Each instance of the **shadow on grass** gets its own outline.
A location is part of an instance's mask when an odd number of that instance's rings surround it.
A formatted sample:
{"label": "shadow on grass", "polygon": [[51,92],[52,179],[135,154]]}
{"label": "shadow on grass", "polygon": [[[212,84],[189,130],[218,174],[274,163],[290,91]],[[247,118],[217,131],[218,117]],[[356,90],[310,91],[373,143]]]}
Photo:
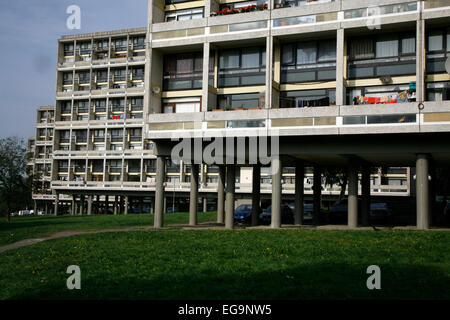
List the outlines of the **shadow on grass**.
{"label": "shadow on grass", "polygon": [[303,300],[328,299],[335,300],[358,299],[450,299],[449,276],[440,268],[418,265],[392,264],[381,266],[381,290],[367,290],[366,281],[369,275],[366,274],[367,265],[347,264],[314,263],[293,266],[283,270],[269,270],[251,273],[239,271],[239,265],[236,265],[236,271],[223,272],[217,269],[202,271],[187,268],[176,274],[168,273],[162,276],[152,275],[151,269],[144,277],[132,276],[125,276],[115,273],[114,266],[108,273],[95,277],[86,273],[82,274],[82,290],[67,290],[66,285],[66,274],[57,275],[50,286],[38,285],[32,288],[24,288],[22,293],[6,298],[15,300],[30,299],[46,300],[50,299],[65,300],[103,299],[108,300],[122,299],[181,300],[221,300],[244,299]]}

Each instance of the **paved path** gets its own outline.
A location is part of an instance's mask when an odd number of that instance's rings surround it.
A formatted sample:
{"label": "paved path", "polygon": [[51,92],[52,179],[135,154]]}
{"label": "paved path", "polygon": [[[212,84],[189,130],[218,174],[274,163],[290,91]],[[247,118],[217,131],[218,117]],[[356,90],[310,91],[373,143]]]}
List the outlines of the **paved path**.
{"label": "paved path", "polygon": [[[69,237],[77,235],[116,232],[143,231],[152,231],[161,230],[161,229],[156,229],[152,226],[140,226],[138,227],[132,227],[113,229],[106,229],[87,231],[63,231],[54,233],[47,237],[22,240],[8,245],[0,246],[0,254],[6,251],[32,245],[41,242],[48,240]],[[350,228],[345,225],[335,225],[313,226],[303,225],[305,226],[283,225],[281,229],[304,229],[327,230],[373,230],[377,231],[388,230],[417,230],[415,226],[393,227],[395,228],[387,227],[364,227]],[[184,230],[225,230],[223,224],[219,224],[214,222],[203,222],[205,223],[200,223],[196,226],[191,226],[184,224],[173,224],[164,228],[162,230],[167,229],[180,228]],[[257,226],[253,227],[241,225],[234,225],[235,229],[270,229],[270,226]],[[450,231],[450,228],[433,228],[429,231]]]}

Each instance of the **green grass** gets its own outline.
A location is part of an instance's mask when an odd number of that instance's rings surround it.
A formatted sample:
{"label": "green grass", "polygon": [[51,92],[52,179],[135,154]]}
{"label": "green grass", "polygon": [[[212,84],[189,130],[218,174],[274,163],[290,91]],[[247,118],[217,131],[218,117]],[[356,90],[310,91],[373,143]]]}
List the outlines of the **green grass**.
{"label": "green grass", "polygon": [[[141,231],[84,235],[48,241],[0,254],[0,299],[226,299],[429,299],[450,299],[450,232],[424,231],[326,231],[293,229],[289,230],[173,230]],[[66,288],[67,266],[80,265],[82,278],[81,289],[71,291]],[[375,264],[381,267],[381,290],[367,290],[367,266]]]}
{"label": "green grass", "polygon": [[[19,241],[25,239],[43,237],[48,236],[55,232],[64,231],[94,230],[140,226],[152,226],[154,221],[154,214],[130,214],[113,216],[115,215],[67,216],[33,216],[11,217],[11,222],[9,223],[4,219],[0,219],[0,246]],[[171,213],[165,215],[165,224],[177,224],[188,223],[188,217],[186,213]],[[216,213],[198,213],[199,222],[212,221],[216,220]]]}

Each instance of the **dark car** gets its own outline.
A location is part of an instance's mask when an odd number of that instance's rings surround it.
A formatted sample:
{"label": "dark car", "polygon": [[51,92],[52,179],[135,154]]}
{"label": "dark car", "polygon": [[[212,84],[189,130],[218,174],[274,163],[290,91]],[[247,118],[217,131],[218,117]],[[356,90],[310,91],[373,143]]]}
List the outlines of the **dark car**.
{"label": "dark car", "polygon": [[[301,222],[312,222],[313,220],[313,204],[304,204],[304,208],[303,221]],[[327,223],[328,221],[328,217],[327,213],[323,210],[322,209],[320,210],[319,221],[321,223]],[[292,203],[288,205],[295,214],[295,203]]]}
{"label": "dark car", "polygon": [[244,204],[239,206],[235,209],[234,216],[234,221],[237,222],[244,223],[248,223],[251,221],[252,209],[252,205],[250,204]]}
{"label": "dark car", "polygon": [[[284,224],[293,224],[294,222],[294,211],[287,205],[282,205],[281,208],[281,222]],[[264,212],[260,214],[259,219],[261,224],[270,224],[271,222],[271,214],[272,206],[269,206]]]}
{"label": "dark car", "polygon": [[[380,222],[389,223],[392,218],[392,211],[386,203],[371,203],[370,207],[369,218],[369,222]],[[329,221],[332,223],[339,222],[343,222],[347,221],[348,213],[348,199],[343,199],[333,205],[330,210],[329,217]],[[358,199],[358,208],[361,208],[361,201],[362,200]],[[360,215],[360,210],[358,210],[358,215]]]}

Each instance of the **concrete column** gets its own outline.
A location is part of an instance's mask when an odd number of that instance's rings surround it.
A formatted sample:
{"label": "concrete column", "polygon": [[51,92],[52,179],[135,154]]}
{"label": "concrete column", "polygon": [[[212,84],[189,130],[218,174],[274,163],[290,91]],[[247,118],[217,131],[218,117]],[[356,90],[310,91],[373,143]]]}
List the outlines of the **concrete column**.
{"label": "concrete column", "polygon": [[85,199],[84,195],[81,195],[81,211],[80,213],[82,216],[85,212]]}
{"label": "concrete column", "polygon": [[92,213],[92,195],[89,195],[87,199],[87,215],[91,215]]}
{"label": "concrete column", "polygon": [[208,202],[206,201],[208,200],[205,196],[203,199],[203,213],[204,213],[208,212],[208,208],[207,206]]}
{"label": "concrete column", "polygon": [[193,226],[197,225],[197,218],[198,196],[198,188],[199,170],[199,166],[196,164],[192,163],[191,168],[191,172],[190,193],[190,197],[189,218],[189,225]]}
{"label": "concrete column", "polygon": [[304,209],[304,164],[302,163],[298,163],[296,164],[295,173],[295,212],[294,221],[295,225],[302,225],[303,221]]}
{"label": "concrete column", "polygon": [[45,214],[49,214],[47,201],[45,201]]}
{"label": "concrete column", "polygon": [[426,56],[425,45],[426,41],[425,40],[425,23],[421,16],[417,21],[416,32],[416,45],[417,43],[416,53],[416,101],[421,102],[425,101],[425,75],[426,59],[425,54]]}
{"label": "concrete column", "polygon": [[225,168],[227,168],[223,165],[220,165],[219,167],[218,182],[218,186],[217,190],[218,194],[217,199],[217,223],[224,223],[224,211],[225,193],[224,195],[225,187]]}
{"label": "concrete column", "polygon": [[370,201],[371,194],[370,180],[370,166],[366,165],[365,164],[362,168],[362,179],[361,177],[362,197],[361,219],[361,223],[364,227],[369,225]]}
{"label": "concrete column", "polygon": [[321,167],[317,166],[314,167],[313,188],[313,224],[318,225],[319,225],[320,221],[321,201],[322,182],[321,175],[322,172]]}
{"label": "concrete column", "polygon": [[144,200],[141,196],[139,199],[139,211],[141,214],[144,213],[143,204],[143,200]]}
{"label": "concrete column", "polygon": [[58,214],[59,197],[59,193],[56,193],[55,195],[54,210],[54,215],[57,216]]}
{"label": "concrete column", "polygon": [[118,196],[116,195],[114,199],[114,204],[113,211],[114,215],[117,215],[118,213]]}
{"label": "concrete column", "polygon": [[430,214],[429,189],[429,182],[428,178],[429,172],[429,156],[425,154],[418,154],[416,160],[416,189],[417,223],[417,229],[422,230],[429,229],[430,225]]}
{"label": "concrete column", "polygon": [[234,229],[234,213],[235,191],[235,175],[236,169],[235,165],[227,165],[226,172],[226,192],[225,215],[225,229]]}
{"label": "concrete column", "polygon": [[357,227],[358,223],[358,171],[356,166],[351,166],[348,170],[348,227],[353,228]]}
{"label": "concrete column", "polygon": [[260,211],[260,204],[261,174],[261,166],[259,165],[254,165],[253,167],[252,182],[252,213],[251,222],[252,226],[257,226],[258,224],[259,217]]}
{"label": "concrete column", "polygon": [[157,159],[156,179],[155,200],[155,208],[154,227],[159,228],[163,227],[164,223],[164,186],[166,167],[166,159],[162,156],[158,156]]}
{"label": "concrete column", "polygon": [[167,213],[167,198],[168,197],[164,196],[164,201],[163,212],[166,213]]}
{"label": "concrete column", "polygon": [[278,157],[277,159],[272,159],[272,201],[271,206],[272,204],[271,221],[271,228],[281,228],[281,185],[282,169],[282,165],[281,161]]}
{"label": "concrete column", "polygon": [[72,216],[75,215],[76,211],[76,200],[74,195],[72,200],[71,207],[71,214]]}
{"label": "concrete column", "polygon": [[37,202],[35,199],[33,202],[33,209],[34,215],[37,215],[38,208],[37,206]]}
{"label": "concrete column", "polygon": [[128,196],[124,196],[124,214],[126,215],[128,214],[129,200]]}
{"label": "concrete column", "polygon": [[337,35],[336,68],[336,105],[340,106],[345,104],[345,99],[346,95],[345,90],[345,58],[344,54],[345,44],[344,29],[337,29]]}
{"label": "concrete column", "polygon": [[109,197],[107,194],[105,197],[105,214],[108,214],[109,204]]}
{"label": "concrete column", "polygon": [[96,213],[99,214],[100,212],[100,195],[96,195]]}

